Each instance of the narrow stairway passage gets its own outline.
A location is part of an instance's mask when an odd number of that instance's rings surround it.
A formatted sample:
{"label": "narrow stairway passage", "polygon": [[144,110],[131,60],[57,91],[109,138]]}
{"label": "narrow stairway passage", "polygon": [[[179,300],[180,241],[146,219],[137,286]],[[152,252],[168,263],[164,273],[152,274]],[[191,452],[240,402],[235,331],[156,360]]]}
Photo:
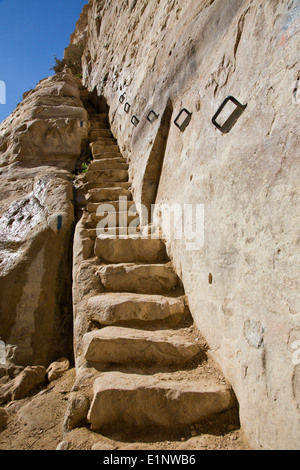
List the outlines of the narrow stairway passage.
{"label": "narrow stairway passage", "polygon": [[[97,112],[90,100],[88,91],[82,90],[82,99],[90,116],[90,146],[93,158],[86,173],[77,176],[75,186],[80,197],[82,214],[75,231],[73,274],[74,324],[74,345],[77,378],[73,388],[74,395],[70,401],[64,427],[68,431],[83,425],[92,432],[108,434],[125,426],[127,436],[139,429],[144,431],[148,428],[168,429],[195,424],[237,407],[237,403],[232,389],[210,356],[207,345],[194,324],[188,308],[183,286],[167,256],[165,242],[160,238],[143,238],[140,233],[128,176],[128,166],[109,127],[108,114]],[[109,228],[100,233],[98,224],[102,222],[109,223]],[[134,234],[127,232],[128,226],[134,221]],[[107,210],[99,214],[98,206],[107,205]],[[120,196],[123,205],[120,211]]]}

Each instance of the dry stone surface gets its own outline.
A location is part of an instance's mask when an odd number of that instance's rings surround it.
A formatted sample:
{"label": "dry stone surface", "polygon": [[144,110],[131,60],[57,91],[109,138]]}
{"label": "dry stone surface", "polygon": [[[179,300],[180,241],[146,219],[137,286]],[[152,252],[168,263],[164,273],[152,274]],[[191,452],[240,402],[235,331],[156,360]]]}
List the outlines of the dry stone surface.
{"label": "dry stone surface", "polygon": [[[226,381],[220,382],[218,369],[215,364],[207,376],[203,369],[207,359],[204,348],[189,331],[193,322],[187,307],[183,287],[167,255],[164,239],[143,236],[137,224],[135,235],[124,233],[131,222],[130,216],[125,221],[120,217],[96,217],[99,206],[104,212],[121,214],[119,203],[129,211],[133,210],[134,203],[129,181],[128,166],[122,163],[122,173],[115,173],[113,182],[110,170],[115,164],[115,153],[108,154],[102,140],[91,143],[93,158],[84,177],[78,176],[75,186],[85,197],[81,200],[81,216],[75,230],[73,264],[73,286],[76,381],[65,418],[65,429],[74,430],[87,420],[92,431],[114,432],[121,426],[127,426],[127,437],[136,428],[143,430],[152,426],[170,428],[194,423],[234,408],[236,404],[233,391]],[[113,139],[108,122],[103,116],[103,110],[99,109],[101,116],[100,125],[89,93],[82,90],[82,99],[90,116],[92,130],[98,122],[99,132],[90,132],[89,139]],[[99,224],[107,223],[108,232],[99,233]],[[101,175],[97,183],[93,175],[99,171]],[[126,183],[126,187],[119,186]]]}
{"label": "dry stone surface", "polygon": [[[239,402],[242,425],[253,447],[260,449],[299,449],[300,436],[299,417],[300,364],[293,362],[295,347],[300,338],[299,319],[299,161],[297,157],[299,153],[299,0],[252,0],[173,0],[128,2],[92,0],[89,5],[87,48],[83,58],[83,80],[89,90],[95,90],[107,100],[113,136],[117,140],[123,156],[128,158],[130,179],[135,203],[140,204],[204,204],[204,243],[194,251],[187,234],[178,240],[173,229],[167,242],[168,253],[183,282],[193,318],[214,352],[215,358],[234,387]],[[232,96],[247,107],[229,133],[224,134],[212,124],[212,119],[227,96]],[[177,128],[174,122],[183,108],[192,114],[184,129]],[[146,118],[152,109],[159,117],[151,123]],[[133,114],[140,120],[136,127],[131,124]],[[127,101],[131,106],[129,114],[123,109]],[[118,101],[124,93],[125,102]]]}
{"label": "dry stone surface", "polygon": [[72,354],[71,339],[72,321],[71,294],[70,252],[74,216],[72,174],[81,153],[82,146],[88,132],[88,116],[80,99],[79,83],[70,70],[43,80],[37,84],[36,88],[27,93],[17,108],[0,126],[0,292],[0,337],[6,344],[6,362],[13,365],[41,365],[48,367],[51,362],[61,356]]}
{"label": "dry stone surface", "polygon": [[[126,449],[163,447],[158,438],[169,433],[171,449],[174,427],[189,425],[189,433],[177,449],[208,448],[211,434],[228,432],[232,445],[240,422],[226,419],[236,410],[233,389],[238,400],[241,424],[252,446],[258,449],[299,449],[299,367],[296,347],[299,341],[299,254],[299,166],[297,158],[299,145],[299,0],[227,0],[175,0],[149,1],[89,0],[71,37],[71,46],[83,41],[86,46],[82,58],[84,87],[68,70],[40,82],[34,90],[30,90],[12,115],[0,125],[0,338],[5,344],[5,365],[0,367],[0,395],[3,402],[12,398],[12,384],[17,384],[16,394],[31,393],[24,377],[33,375],[25,366],[46,368],[59,357],[67,356],[74,339],[76,374],[63,431],[72,431],[58,448],[102,448],[111,449],[104,435],[126,429],[126,435],[120,435],[121,448],[128,439]],[[197,234],[202,243],[191,243],[190,234],[156,228],[156,239],[146,237],[152,232],[148,213],[132,214],[127,219],[117,205],[120,196],[127,198],[127,207],[156,204],[172,206],[190,204],[204,208],[204,234]],[[240,101],[245,110],[226,134],[213,124],[212,117],[229,95]],[[24,419],[37,434],[36,414],[55,387],[20,410],[18,426]],[[166,364],[159,360],[184,346],[200,352],[185,364]],[[72,173],[84,147],[85,155],[93,154],[90,168],[72,183]],[[77,220],[73,250],[73,286],[74,338],[70,338],[72,327],[70,252],[73,221]],[[105,214],[97,213],[97,204],[109,204],[116,209],[117,218]],[[2,433],[8,443],[16,435],[12,418]],[[155,427],[154,443],[132,443],[134,435],[148,442],[148,427]],[[59,412],[53,401],[45,421],[51,429],[52,415]],[[98,236],[97,223],[111,222],[104,235]],[[190,440],[196,432],[206,433],[203,439]],[[131,107],[127,114],[121,94]],[[55,434],[61,417],[55,416]],[[180,112],[186,119],[177,126]],[[58,444],[56,437],[51,441],[55,449]],[[231,388],[216,364],[222,368]],[[57,401],[64,410],[62,396]],[[214,448],[219,448],[215,434]]]}

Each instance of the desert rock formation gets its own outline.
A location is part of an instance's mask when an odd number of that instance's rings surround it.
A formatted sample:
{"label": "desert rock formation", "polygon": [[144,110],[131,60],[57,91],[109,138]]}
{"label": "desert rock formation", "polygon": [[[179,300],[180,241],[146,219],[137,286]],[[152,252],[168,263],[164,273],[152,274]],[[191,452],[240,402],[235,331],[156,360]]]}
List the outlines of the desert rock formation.
{"label": "desert rock formation", "polygon": [[72,173],[81,154],[82,147],[88,132],[87,114],[80,100],[78,82],[69,70],[41,81],[34,90],[25,93],[24,99],[10,117],[1,124],[0,131],[1,154],[0,159],[0,188],[1,196],[0,229],[0,338],[6,343],[6,361],[18,365],[48,365],[59,357],[71,354],[72,348],[71,258],[74,217]]}
{"label": "desert rock formation", "polygon": [[[168,241],[168,252],[184,285],[193,318],[212,348],[215,357],[234,389],[239,401],[242,424],[253,446],[259,448],[299,448],[299,366],[293,362],[293,346],[300,337],[299,320],[298,277],[299,247],[298,231],[299,221],[299,164],[297,156],[299,152],[299,93],[299,1],[218,0],[194,2],[187,0],[109,2],[100,0],[91,0],[89,4],[87,45],[83,60],[84,84],[107,99],[113,135],[117,138],[122,155],[127,158],[134,202],[149,204],[149,186],[156,184],[150,202],[173,204],[204,204],[205,218],[205,244],[199,251],[187,251],[187,239]],[[229,134],[222,134],[212,123],[212,118],[224,100],[230,94],[247,107]],[[184,133],[174,125],[175,118],[183,108],[193,115]],[[146,120],[151,109],[160,117],[151,124]],[[139,121],[137,128],[130,122],[134,114]],[[123,108],[127,102],[130,107],[128,115]],[[119,100],[124,93],[125,101],[121,104]],[[157,178],[159,165],[162,169]]]}
{"label": "desert rock formation", "polygon": [[[253,449],[300,449],[299,409],[300,367],[296,348],[300,343],[299,300],[299,158],[299,0],[226,0],[124,0],[89,0],[71,37],[69,45],[84,44],[82,82],[68,70],[41,81],[35,89],[24,94],[24,100],[0,127],[0,338],[6,345],[7,376],[15,382],[27,366],[58,371],[74,356],[76,375],[64,418],[65,439],[60,448],[69,448],[82,428],[93,446],[98,432],[108,434],[125,425],[130,428],[190,426],[199,430],[201,420],[238,409],[241,425]],[[163,226],[153,224],[148,211],[154,203],[159,214],[164,206],[198,208],[203,230],[194,240],[177,226],[165,234]],[[72,172],[90,156],[85,172],[73,178]],[[107,221],[110,228],[100,235],[96,227]],[[1,409],[1,426],[6,426],[7,413]],[[232,110],[224,118],[221,104]],[[133,234],[127,232],[128,226],[134,227]],[[98,211],[104,203],[109,209]]]}

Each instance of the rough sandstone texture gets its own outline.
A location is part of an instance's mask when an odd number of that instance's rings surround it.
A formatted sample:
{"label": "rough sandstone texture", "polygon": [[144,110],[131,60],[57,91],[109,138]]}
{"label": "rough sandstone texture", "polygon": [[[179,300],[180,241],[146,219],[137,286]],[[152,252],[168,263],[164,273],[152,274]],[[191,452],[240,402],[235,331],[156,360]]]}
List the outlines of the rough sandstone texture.
{"label": "rough sandstone texture", "polygon": [[[168,241],[168,252],[184,285],[193,317],[207,340],[238,398],[242,425],[253,447],[267,449],[298,449],[300,440],[299,415],[300,366],[293,363],[293,342],[300,339],[298,283],[299,243],[298,232],[299,164],[297,160],[299,108],[296,82],[299,76],[299,1],[219,0],[198,1],[180,0],[146,1],[90,0],[88,14],[82,22],[82,30],[88,29],[86,50],[83,58],[84,82],[91,92],[96,88],[99,95],[104,95],[110,107],[110,122],[123,154],[128,160],[134,201],[138,203],[205,204],[205,244],[200,250],[190,252],[187,239]],[[229,134],[224,135],[212,125],[211,119],[227,95],[232,95],[248,107]],[[193,114],[185,131],[181,132],[172,122],[183,107]],[[125,92],[126,101],[132,106],[127,115],[118,98]],[[152,109],[160,116],[151,125],[145,118]],[[134,127],[129,120],[134,113],[139,120],[138,126]],[[71,40],[75,43],[81,34],[78,30]]]}
{"label": "rough sandstone texture", "polygon": [[6,345],[6,363],[22,365],[43,365],[47,368],[51,362],[64,355],[72,356],[71,251],[71,245],[74,216],[72,174],[88,131],[87,114],[81,102],[77,79],[67,70],[65,72],[43,80],[32,90],[24,94],[24,99],[12,114],[0,126],[0,292],[0,337]]}
{"label": "rough sandstone texture", "polygon": [[212,415],[212,412],[217,413],[232,405],[232,395],[226,386],[205,384],[200,381],[193,382],[188,385],[177,382],[156,380],[150,376],[145,378],[134,374],[130,376],[117,372],[107,372],[105,376],[97,379],[94,385],[94,399],[91,406],[88,417],[91,423],[92,429],[97,430],[107,423],[116,422],[122,418],[132,426],[137,426],[141,428],[149,426],[149,423],[166,427],[188,424],[194,420],[201,420]]}
{"label": "rough sandstone texture", "polygon": [[[110,170],[115,164],[115,159],[124,160],[111,133],[108,119],[107,108],[96,108],[97,101],[94,94],[82,89],[81,97],[90,115],[90,129],[89,137],[93,160],[88,166],[86,174],[75,177],[74,185],[77,190],[78,209],[81,208],[81,217],[75,229],[73,256],[73,280],[74,332],[76,379],[63,426],[74,435],[78,426],[88,424],[89,442],[93,440],[95,431],[106,433],[122,432],[122,440],[132,439],[138,429],[140,441],[145,430],[155,429],[156,441],[163,425],[166,434],[187,425],[195,427],[198,420],[211,418],[216,423],[216,414],[222,411],[232,423],[238,416],[237,404],[232,389],[209,354],[208,349],[189,312],[183,287],[167,255],[165,243],[162,239],[141,238],[139,217],[132,223],[131,217],[126,218],[126,208],[136,212],[132,207],[132,195],[128,178],[128,165],[121,162],[125,168],[115,169],[112,177]],[[98,223],[106,222],[116,208],[119,216],[111,221],[110,233],[99,233]],[[105,204],[101,215],[97,209],[95,201],[102,199]],[[123,194],[125,187],[129,198],[119,203],[114,199]],[[157,420],[160,408],[164,408],[164,420]],[[135,235],[122,233],[127,228],[134,229]],[[97,385],[97,379],[103,384],[109,382],[109,389]],[[122,372],[109,379],[114,371]],[[103,409],[111,409],[111,413],[102,413]],[[117,237],[112,237],[112,231],[119,232]],[[113,152],[106,151],[114,144]]]}
{"label": "rough sandstone texture", "polygon": [[12,400],[19,400],[23,398],[28,396],[30,393],[35,392],[38,387],[46,383],[46,369],[42,366],[28,366],[21,371],[13,378],[14,372],[8,368],[6,370],[6,374],[1,378],[0,385],[0,403],[5,403]]}

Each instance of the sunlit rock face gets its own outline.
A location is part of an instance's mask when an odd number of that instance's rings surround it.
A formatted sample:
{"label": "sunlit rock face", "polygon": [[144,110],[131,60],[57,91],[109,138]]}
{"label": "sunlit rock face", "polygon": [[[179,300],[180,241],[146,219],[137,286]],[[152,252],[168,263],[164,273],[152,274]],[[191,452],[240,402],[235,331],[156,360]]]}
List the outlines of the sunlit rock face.
{"label": "sunlit rock face", "polygon": [[0,337],[6,344],[6,362],[19,365],[47,365],[53,360],[72,351],[72,326],[70,252],[74,215],[72,173],[88,131],[87,114],[81,102],[77,79],[68,71],[41,81],[35,89],[24,94],[24,99],[13,113],[0,125],[0,278]]}
{"label": "sunlit rock face", "polygon": [[[286,1],[212,0],[203,1],[179,0],[146,1],[90,0],[87,24],[82,18],[83,30],[88,29],[86,50],[83,59],[83,78],[90,91],[96,89],[99,95],[104,95],[110,107],[110,119],[113,132],[124,156],[128,157],[134,197],[136,203],[203,204],[205,215],[205,243],[199,250],[189,250],[187,238],[168,240],[168,250],[183,281],[193,317],[209,343],[217,360],[231,383],[239,400],[241,421],[251,443],[255,448],[299,448],[299,366],[293,362],[294,344],[300,338],[298,290],[299,240],[299,164],[297,157],[299,150],[299,0]],[[247,107],[229,133],[224,134],[212,124],[212,119],[225,98],[230,95]],[[184,107],[192,116],[183,133],[173,122]],[[153,110],[159,117],[151,123],[146,117]],[[72,41],[81,36],[78,30]]]}

